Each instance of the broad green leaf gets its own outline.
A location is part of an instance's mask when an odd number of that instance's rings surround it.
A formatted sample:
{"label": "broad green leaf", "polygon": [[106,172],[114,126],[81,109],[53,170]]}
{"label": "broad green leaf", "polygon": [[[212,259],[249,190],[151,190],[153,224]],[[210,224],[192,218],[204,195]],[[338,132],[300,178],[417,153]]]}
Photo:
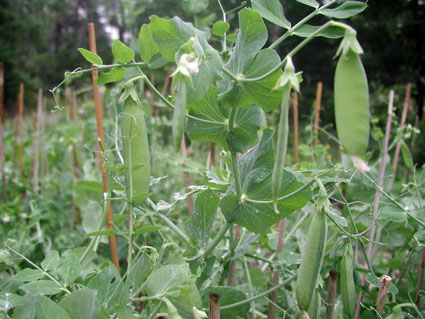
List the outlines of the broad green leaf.
{"label": "broad green leaf", "polygon": [[367,4],[363,2],[357,1],[347,1],[342,4],[339,7],[330,9],[326,8],[319,11],[320,13],[321,14],[330,17],[338,19],[346,19],[358,14],[365,10],[367,8]]}
{"label": "broad green leaf", "polygon": [[[282,96],[282,89],[272,91],[277,81],[283,72],[280,69],[261,81],[236,83],[227,78],[218,82],[219,98],[221,102],[230,107],[237,107],[246,108],[254,104],[258,105],[266,112],[271,111],[279,106]],[[232,72],[246,78],[255,78],[263,75],[275,68],[280,62],[280,58],[274,50],[269,49],[265,49],[257,53],[254,59],[246,66],[242,72],[238,73]],[[235,69],[234,65],[231,69]]]}
{"label": "broad green leaf", "polygon": [[407,221],[407,215],[403,210],[396,206],[386,206],[380,208],[378,214],[378,220],[379,220],[386,224],[387,222],[391,221],[397,223],[406,223]]}
{"label": "broad green leaf", "polygon": [[412,158],[411,153],[408,147],[405,142],[402,142],[401,147],[401,152],[403,160],[403,161],[407,168],[412,169],[414,168],[414,164]]}
{"label": "broad green leaf", "polygon": [[96,299],[97,292],[83,287],[82,289],[75,291],[69,295],[65,296],[60,302],[59,304],[62,308],[66,310],[68,314],[71,319],[90,319],[95,318],[99,315],[99,311],[100,307],[99,303]]}
{"label": "broad green leaf", "polygon": [[148,63],[151,62],[152,57],[159,52],[159,50],[157,46],[153,40],[152,33],[149,25],[143,24],[140,30],[139,37],[140,56],[144,62]]}
{"label": "broad green leaf", "polygon": [[157,69],[161,68],[170,62],[158,52],[158,53],[153,56],[148,66],[151,69]]}
{"label": "broad green leaf", "polygon": [[45,258],[41,263],[41,266],[45,271],[56,270],[59,265],[60,261],[59,253],[57,251],[53,250],[49,252],[48,253]]}
{"label": "broad green leaf", "polygon": [[[345,32],[342,28],[334,26],[330,26],[323,30],[316,35],[316,37],[320,37],[319,36],[332,39],[340,38],[344,36]],[[315,26],[307,24],[305,24],[295,30],[294,33],[295,35],[301,37],[308,37],[312,35],[320,26]]]}
{"label": "broad green leaf", "polygon": [[295,0],[300,3],[317,9],[319,7],[319,3],[317,1],[313,0]]}
{"label": "broad green leaf", "polygon": [[195,307],[200,310],[202,306],[201,298],[195,283],[195,277],[192,275],[188,264],[171,265],[173,264],[163,266],[152,272],[147,279],[146,290],[147,295],[150,296],[166,294],[167,298],[172,302],[177,309],[180,316],[185,319],[192,319],[193,317],[192,307]]}
{"label": "broad green leaf", "polygon": [[99,203],[92,201],[91,200],[84,208],[81,212],[82,216],[82,227],[85,232],[88,233],[94,232],[99,230],[99,224],[106,225],[105,221],[101,221],[102,211],[103,209]]}
{"label": "broad green leaf", "polygon": [[121,81],[125,76],[126,72],[126,68],[116,68],[106,73],[102,73],[96,81],[97,86],[98,85],[102,85]]}
{"label": "broad green leaf", "polygon": [[209,0],[182,0],[181,2],[183,10],[189,13],[196,14],[200,13],[207,9]]}
{"label": "broad green leaf", "polygon": [[291,27],[291,23],[286,19],[283,12],[283,8],[279,0],[251,0],[251,4],[253,9],[259,12],[263,18],[273,23],[282,27],[283,28],[288,29]]}
{"label": "broad green leaf", "polygon": [[[235,119],[235,128],[237,128],[240,135],[249,136],[249,140],[246,139],[243,141],[227,137],[229,133],[225,124],[230,112],[228,108],[220,107],[218,103],[217,88],[212,85],[207,94],[200,101],[188,105],[188,110],[197,117],[206,120],[213,121],[219,123],[209,123],[191,119],[187,119],[186,132],[193,141],[211,141],[222,145],[226,150],[229,149],[228,141],[232,142],[234,141],[239,143],[241,148],[245,149],[247,147],[257,139],[257,131],[262,127],[263,115],[261,109],[257,106],[252,106],[246,109],[237,109]],[[237,131],[233,130],[232,134],[237,136]]]}
{"label": "broad green leaf", "polygon": [[156,225],[147,225],[149,226],[144,226],[137,228],[134,232],[134,234],[144,234],[148,232],[151,232],[161,230],[161,227]]}
{"label": "broad green leaf", "polygon": [[[209,288],[202,290],[202,300],[204,308],[208,308],[209,296],[212,293],[217,293],[220,297],[220,306],[224,306],[232,304],[243,301],[247,299],[245,293],[239,290],[232,287],[209,287]],[[220,310],[220,318],[225,319],[243,319],[247,318],[250,307],[249,303],[246,303],[239,306],[224,310]]]}
{"label": "broad green leaf", "polygon": [[15,280],[22,281],[34,281],[42,278],[43,276],[44,278],[44,273],[41,271],[37,269],[32,269],[26,268],[26,269],[19,271],[14,277]]}
{"label": "broad green leaf", "polygon": [[[246,200],[239,202],[235,194],[233,181],[231,187],[222,199],[220,205],[222,212],[229,223],[234,222],[245,227],[250,231],[260,233],[281,219],[289,215],[296,210],[305,206],[311,197],[311,189],[308,188],[297,194],[285,200],[279,201],[277,206],[279,213],[277,215],[272,204],[262,204],[250,202]],[[265,129],[259,143],[245,154],[239,161],[241,183],[243,196],[256,201],[271,201],[273,197],[271,189],[271,178],[274,160],[273,142],[272,144],[273,130]],[[295,177],[291,172],[284,170],[282,177],[278,195],[280,197],[290,194],[300,188],[303,184],[297,181]]]}
{"label": "broad green leaf", "polygon": [[211,229],[216,216],[218,206],[220,200],[218,195],[212,190],[208,189],[200,193],[197,197],[195,201],[195,207],[194,212],[190,219],[189,226],[190,236],[192,240],[198,244],[202,249],[206,247],[210,238],[211,233]]}
{"label": "broad green leaf", "polygon": [[60,277],[68,284],[72,283],[80,276],[81,266],[79,260],[74,254],[70,253],[68,253],[65,258],[62,259],[59,267],[57,271]]}
{"label": "broad green leaf", "polygon": [[89,62],[93,64],[100,65],[104,64],[102,60],[97,54],[85,49],[81,48],[78,49],[78,50],[83,57]]}
{"label": "broad green leaf", "polygon": [[28,294],[23,297],[24,305],[17,307],[14,311],[13,318],[20,319],[72,319],[65,310],[53,301],[48,298],[44,296],[37,296]]}
{"label": "broad green leaf", "polygon": [[62,291],[62,287],[50,280],[40,280],[32,282],[22,285],[18,287],[28,293],[36,295],[53,295],[58,293]]}
{"label": "broad green leaf", "polygon": [[132,267],[132,268],[129,272],[126,282],[126,286],[136,288],[145,280],[152,270],[153,267],[151,261],[149,257],[145,252]]}
{"label": "broad green leaf", "polygon": [[135,52],[130,48],[120,41],[118,40],[114,40],[113,42],[112,49],[112,53],[114,57],[117,61],[121,63],[126,64],[130,62],[134,59],[135,55]]}
{"label": "broad green leaf", "polygon": [[336,223],[340,226],[343,227],[347,227],[348,225],[348,223],[344,217],[342,216],[341,215],[340,211],[337,210],[331,207],[330,206],[328,210],[327,208],[327,212],[329,215],[333,220]]}
{"label": "broad green leaf", "polygon": [[425,230],[423,230],[416,232],[414,235],[414,237],[416,241],[418,246],[422,246],[425,247]]}
{"label": "broad green leaf", "polygon": [[250,267],[249,271],[251,279],[252,285],[257,288],[262,289],[267,285],[267,279],[264,274],[260,267],[256,266],[254,267]]}
{"label": "broad green leaf", "polygon": [[218,21],[216,22],[215,22],[212,29],[212,33],[216,36],[221,37],[229,30],[230,26],[230,24],[226,22],[222,21]]}

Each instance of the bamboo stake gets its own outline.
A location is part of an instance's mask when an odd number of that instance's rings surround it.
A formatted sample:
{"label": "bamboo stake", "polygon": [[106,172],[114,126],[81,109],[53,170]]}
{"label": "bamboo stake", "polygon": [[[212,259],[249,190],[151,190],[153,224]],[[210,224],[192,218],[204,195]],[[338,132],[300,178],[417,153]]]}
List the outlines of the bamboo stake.
{"label": "bamboo stake", "polygon": [[41,128],[42,107],[43,99],[43,95],[42,90],[43,89],[39,88],[38,93],[37,105],[36,122],[35,128],[34,147],[34,151],[33,176],[33,182],[34,192],[38,195],[39,189],[39,143]]}
{"label": "bamboo stake", "polygon": [[337,285],[338,271],[333,269],[332,268],[329,272],[328,286],[327,303],[327,318],[330,319],[334,319],[335,317],[334,310],[334,306],[336,297],[337,289]]}
{"label": "bamboo stake", "polygon": [[[410,148],[410,152],[412,155],[413,158],[413,151],[415,146],[415,142],[414,135],[416,133],[412,133]],[[406,169],[405,184],[409,183],[408,182],[410,173],[410,169],[408,168]],[[415,119],[415,123],[414,127],[415,131],[418,127],[419,123],[419,116],[417,115]]]}
{"label": "bamboo stake", "polygon": [[[280,220],[279,225],[278,236],[277,247],[276,251],[275,258],[278,258],[278,255],[282,252],[284,243],[284,239],[286,230],[286,224],[287,218],[283,218],[285,219]],[[277,301],[278,290],[274,290],[271,294],[271,301],[269,305],[269,309],[268,316],[269,319],[274,319],[275,317],[276,308],[275,305]],[[278,285],[280,276],[280,271],[277,270],[273,272],[272,282],[272,286],[274,287]]]}
{"label": "bamboo stake", "polygon": [[[400,125],[400,129],[403,134],[405,126],[406,121],[408,108],[410,99],[411,92],[411,88],[412,84],[409,82],[406,89],[406,93],[403,106],[402,116]],[[401,145],[402,143],[399,141],[396,146],[392,168],[393,166],[394,176],[390,183],[388,187],[388,193],[390,193],[391,192],[396,175],[399,157],[400,153]]]}
{"label": "bamboo stake", "polygon": [[[102,107],[100,94],[98,85],[96,83],[98,76],[98,71],[93,69],[92,74],[92,78],[93,92],[95,104],[95,108],[97,128],[97,134],[99,139],[102,144],[104,144],[103,123],[103,111]],[[117,249],[115,236],[110,234],[109,239],[112,261],[116,268],[120,271]],[[95,29],[93,23],[89,23],[88,27],[90,51],[97,54],[96,50]],[[104,167],[104,160],[103,156],[99,156],[100,162],[100,170],[102,175],[104,194],[108,194],[108,188],[107,173]],[[111,205],[112,204],[108,203],[107,220],[107,225],[109,229],[113,230],[113,219]],[[91,68],[95,68],[93,64]]]}
{"label": "bamboo stake", "polygon": [[4,64],[0,60],[0,141],[1,145],[0,152],[0,168],[2,176],[2,199],[5,204],[7,201],[7,194],[5,168],[5,149],[4,126],[4,109],[3,102],[4,96],[3,98],[4,86]]}
{"label": "bamboo stake", "polygon": [[318,133],[319,123],[321,104],[323,83],[318,81],[316,93],[315,107],[314,126],[314,133],[315,139],[313,143],[313,149],[316,147],[319,140],[318,137]]}
{"label": "bamboo stake", "polygon": [[215,164],[215,144],[214,142],[210,142],[210,146],[209,157],[208,169],[211,169]]}
{"label": "bamboo stake", "polygon": [[220,297],[218,294],[214,293],[213,293],[209,295],[209,319],[220,319]]}
{"label": "bamboo stake", "polygon": [[293,94],[293,115],[294,135],[294,155],[295,163],[299,163],[299,142],[298,123],[298,95],[295,91]]}
{"label": "bamboo stake", "polygon": [[[391,131],[392,117],[392,113],[394,97],[394,92],[392,89],[390,92],[388,108],[388,114],[384,145],[380,168],[378,185],[381,190],[383,186],[386,166],[386,156],[387,156],[389,140]],[[380,196],[381,194],[378,188],[375,194],[375,198],[373,210],[373,218],[370,235],[369,237],[370,241],[367,247],[367,255],[370,261],[372,255],[373,247],[374,246],[373,242],[375,238],[376,226],[377,212],[378,214]],[[358,319],[360,314],[361,306],[363,295],[362,291],[360,291],[357,304],[355,318]],[[366,283],[366,274],[364,274],[362,282],[363,287]]]}
{"label": "bamboo stake", "polygon": [[381,278],[379,290],[377,297],[376,304],[377,309],[376,309],[379,315],[382,315],[385,303],[385,301],[389,285],[391,283],[392,279],[390,276],[384,275]]}
{"label": "bamboo stake", "polygon": [[24,104],[23,106],[24,88],[23,83],[20,83],[19,89],[18,108],[18,126],[19,148],[19,178],[21,182],[23,178],[23,112]]}
{"label": "bamboo stake", "polygon": [[[184,161],[182,165],[183,169],[187,168],[187,162],[186,164],[187,154],[186,146],[184,136],[183,134],[182,138],[180,150],[181,156],[183,157]],[[187,193],[191,192],[190,191],[189,187],[191,183],[190,182],[190,177],[188,172],[184,170],[183,175],[183,176],[185,191]],[[188,209],[189,216],[192,216],[194,209],[194,203],[193,198],[191,195],[186,198],[187,199]]]}

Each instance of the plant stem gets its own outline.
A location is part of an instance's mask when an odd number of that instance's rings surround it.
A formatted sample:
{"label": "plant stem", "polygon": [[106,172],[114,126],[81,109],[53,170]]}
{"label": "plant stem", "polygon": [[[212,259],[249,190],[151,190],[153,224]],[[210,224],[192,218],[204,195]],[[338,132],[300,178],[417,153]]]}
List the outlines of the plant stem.
{"label": "plant stem", "polygon": [[[244,256],[243,261],[245,271],[247,278],[249,290],[249,293],[250,297],[253,297],[253,290],[251,278],[249,270],[248,264],[245,257]],[[255,301],[252,301],[251,305],[252,311],[252,318],[255,319],[256,317],[255,313],[256,313]]]}
{"label": "plant stem", "polygon": [[[129,211],[129,224],[128,245],[127,268],[131,270],[132,264],[133,242],[133,225],[134,221],[133,210],[133,206],[131,203],[128,205]],[[132,116],[131,120],[130,129],[130,133],[128,137],[129,141],[128,143],[129,153],[129,161],[128,165],[129,171],[129,197],[132,201],[133,197],[133,184],[132,169],[133,171],[132,164],[132,142],[131,140],[133,135],[132,131],[133,127],[133,121],[136,121],[135,120]]]}
{"label": "plant stem", "polygon": [[[217,0],[221,11],[222,11],[223,18],[223,22],[227,22],[226,19],[226,13],[224,9],[220,0]],[[226,46],[227,42],[226,37],[227,33],[224,33],[222,43],[222,52],[225,52],[226,50]]]}

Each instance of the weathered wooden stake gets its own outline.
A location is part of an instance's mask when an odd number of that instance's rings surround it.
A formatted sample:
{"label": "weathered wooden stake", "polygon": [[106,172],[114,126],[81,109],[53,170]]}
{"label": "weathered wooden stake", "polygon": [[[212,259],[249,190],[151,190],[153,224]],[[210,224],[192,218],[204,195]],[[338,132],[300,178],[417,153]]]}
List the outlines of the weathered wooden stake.
{"label": "weathered wooden stake", "polygon": [[33,140],[34,146],[33,179],[33,185],[34,191],[37,195],[39,192],[39,146],[40,142],[41,124],[42,111],[43,95],[42,90],[43,89],[39,88],[38,93],[37,105],[36,122],[35,129],[34,142]]}
{"label": "weathered wooden stake", "polygon": [[[97,128],[97,134],[102,144],[104,144],[103,123],[103,112],[99,88],[96,82],[98,75],[98,71],[93,69],[92,74],[92,78],[93,92],[95,104],[95,108]],[[120,270],[117,249],[115,236],[110,234],[109,239],[112,261],[118,270]],[[90,52],[97,53],[96,47],[95,30],[93,23],[89,23],[88,26]],[[99,156],[100,162],[100,169],[102,176],[104,193],[108,195],[108,188],[107,173],[104,167],[104,160],[103,156]],[[113,218],[112,211],[110,202],[108,204],[107,219],[107,225],[109,229],[113,230]],[[95,68],[93,64],[91,68]]]}
{"label": "weathered wooden stake", "polygon": [[214,293],[213,293],[209,295],[209,319],[220,319],[220,297],[218,294]]}
{"label": "weathered wooden stake", "polygon": [[334,307],[337,291],[337,285],[338,271],[333,269],[332,268],[329,272],[328,284],[327,305],[327,318],[330,319],[334,319],[335,317],[334,311]]}
{"label": "weathered wooden stake", "polygon": [[380,316],[383,313],[385,302],[386,297],[389,285],[393,279],[389,276],[385,275],[383,275],[380,281],[380,285],[377,297],[376,304],[376,309]]}
{"label": "weathered wooden stake", "polygon": [[4,97],[3,98],[4,86],[4,64],[0,60],[0,141],[1,145],[0,152],[0,167],[2,178],[2,199],[5,204],[7,201],[7,188],[6,184],[5,163],[5,149],[4,126],[4,107],[3,103]]}
{"label": "weathered wooden stake", "polygon": [[321,105],[323,84],[322,82],[318,82],[317,86],[315,104],[314,124],[314,134],[315,138],[313,144],[313,148],[315,148],[316,147],[319,140],[318,136],[319,122]]}
{"label": "weathered wooden stake", "polygon": [[23,111],[24,105],[23,101],[24,95],[24,87],[23,83],[20,83],[19,89],[18,106],[18,127],[19,149],[19,178],[22,183],[23,175]]}

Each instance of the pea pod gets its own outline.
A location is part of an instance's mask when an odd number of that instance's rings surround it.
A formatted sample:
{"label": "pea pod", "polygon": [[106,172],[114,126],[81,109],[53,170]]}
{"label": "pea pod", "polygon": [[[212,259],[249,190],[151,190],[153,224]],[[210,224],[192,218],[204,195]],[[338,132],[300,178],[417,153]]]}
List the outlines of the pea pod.
{"label": "pea pod", "polygon": [[356,305],[357,299],[353,274],[353,252],[351,244],[347,242],[344,248],[344,254],[341,261],[341,266],[340,287],[343,305],[344,318],[353,318],[355,314],[356,309]]}
{"label": "pea pod", "polygon": [[175,97],[175,109],[173,113],[172,128],[172,135],[174,147],[177,153],[180,149],[181,143],[184,130],[186,110],[187,98],[187,91],[186,82],[182,81],[179,88],[176,92]]}
{"label": "pea pod", "polygon": [[334,85],[335,118],[338,137],[344,148],[350,155],[363,156],[367,149],[369,137],[369,101],[368,84],[366,74],[359,56],[350,48],[345,55],[341,54],[338,61],[335,74]]}
{"label": "pea pod", "polygon": [[149,148],[144,115],[144,111],[140,102],[135,100],[130,96],[125,101],[123,113],[122,136],[124,160],[129,169],[126,176],[127,197],[133,201],[137,205],[142,204],[149,192],[150,170],[150,157]]}
{"label": "pea pod", "polygon": [[310,304],[314,298],[313,294],[314,294],[323,259],[325,253],[327,234],[327,223],[325,214],[322,209],[315,213],[309,227],[304,247],[303,247],[301,264],[298,273],[296,285],[296,297],[300,308],[305,311],[308,311]]}

